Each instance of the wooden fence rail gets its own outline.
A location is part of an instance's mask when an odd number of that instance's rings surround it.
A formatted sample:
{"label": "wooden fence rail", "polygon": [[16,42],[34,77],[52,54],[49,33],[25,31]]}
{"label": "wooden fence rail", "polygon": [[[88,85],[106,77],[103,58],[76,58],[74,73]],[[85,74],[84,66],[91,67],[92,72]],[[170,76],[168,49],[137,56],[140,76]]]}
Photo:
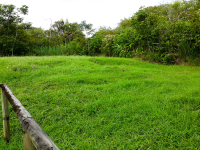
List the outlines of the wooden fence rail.
{"label": "wooden fence rail", "polygon": [[23,132],[24,149],[27,150],[59,150],[59,149],[49,137],[37,123],[30,114],[24,107],[20,102],[14,95],[11,90],[10,90],[6,84],[0,84],[1,91],[2,93],[1,92],[2,99],[1,97],[2,103],[3,125],[4,135],[4,137],[5,141],[9,142],[10,140],[10,134],[9,117],[9,113],[8,100],[12,107],[20,122],[22,126]]}

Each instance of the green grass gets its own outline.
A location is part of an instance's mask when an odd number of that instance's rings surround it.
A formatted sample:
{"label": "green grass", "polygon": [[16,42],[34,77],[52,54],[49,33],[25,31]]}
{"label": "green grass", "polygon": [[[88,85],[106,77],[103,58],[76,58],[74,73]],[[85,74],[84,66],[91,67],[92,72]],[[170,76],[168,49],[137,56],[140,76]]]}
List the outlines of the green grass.
{"label": "green grass", "polygon": [[[99,150],[112,149],[200,149],[200,67],[188,66],[168,66],[156,64],[152,64],[134,59],[75,56],[65,57],[57,56],[55,57],[18,57],[0,58],[0,83],[4,83],[8,85],[11,90],[60,149],[95,149]],[[13,150],[14,149],[23,149],[22,130],[19,121],[10,106],[11,144],[6,144],[3,139],[3,131],[0,130],[0,144],[1,149]],[[19,71],[12,71],[17,67]],[[0,123],[0,129],[2,128],[2,123]],[[35,64],[35,68],[30,68]],[[0,122],[2,122],[2,117],[0,117]]]}

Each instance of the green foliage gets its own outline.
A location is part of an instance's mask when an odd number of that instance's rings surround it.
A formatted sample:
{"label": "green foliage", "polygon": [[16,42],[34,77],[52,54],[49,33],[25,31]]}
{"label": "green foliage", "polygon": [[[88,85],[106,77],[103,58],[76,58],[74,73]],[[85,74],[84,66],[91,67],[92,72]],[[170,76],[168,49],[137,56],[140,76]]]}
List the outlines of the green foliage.
{"label": "green foliage", "polygon": [[63,45],[53,46],[37,46],[32,49],[28,55],[41,56],[48,56],[65,55],[85,55],[87,54],[86,47],[79,42],[78,39],[78,38],[64,45],[62,44]]}
{"label": "green foliage", "polygon": [[118,22],[118,27],[114,30],[118,33],[120,33],[122,29],[123,30],[127,28],[132,28],[131,18],[125,18],[121,20],[119,24]]}
{"label": "green foliage", "polygon": [[81,44],[81,43],[77,41],[79,39],[76,39],[72,41],[65,46],[65,53],[68,55],[86,55],[87,54],[86,47]]}
{"label": "green foliage", "polygon": [[125,28],[127,29],[122,30],[120,34],[116,34],[114,40],[114,44],[113,51],[115,52],[113,52],[115,56],[124,57],[133,57],[134,42],[135,44],[136,42],[136,38],[135,40],[136,34],[136,33],[134,29],[130,28]]}
{"label": "green foliage", "polygon": [[23,19],[20,16],[20,14],[26,15],[28,12],[28,6],[24,5],[20,8],[17,8],[13,5],[0,4],[0,46],[0,55],[5,56],[13,55],[14,52],[16,56],[17,55],[24,55],[22,54],[26,53],[27,49],[26,43],[24,43],[26,35],[23,38],[22,34],[26,34],[19,28],[18,24],[22,23]]}
{"label": "green foliage", "polygon": [[51,46],[53,47],[49,46],[50,47],[46,46],[39,46],[35,47],[29,55],[42,56],[51,56],[60,55],[64,55],[64,48],[60,46]]}
{"label": "green foliage", "polygon": [[81,22],[78,26],[81,31],[86,32],[86,36],[92,35],[94,31],[95,30],[91,27],[94,25],[90,24],[87,24],[85,20]]}
{"label": "green foliage", "polygon": [[198,26],[200,25],[199,19],[194,19],[199,17],[198,10],[195,8],[197,4],[191,3],[193,1],[176,1],[172,4],[168,4],[157,6],[152,7],[142,8],[131,18],[133,27],[136,31],[135,40],[132,40],[134,47],[143,47],[143,51],[145,51],[148,57],[147,58],[154,61],[161,62],[165,64],[173,64],[177,58],[171,56],[177,56],[184,61],[188,61],[189,58],[196,57],[198,58],[200,56],[198,44],[196,44],[198,40],[197,39],[199,32]]}
{"label": "green foliage", "polygon": [[[100,27],[98,31],[90,38],[90,49],[91,53],[89,54],[93,55],[97,55],[102,53],[108,56],[109,56],[110,53],[110,56],[112,52],[113,40],[114,34],[115,36],[116,31],[111,29],[112,28]],[[112,37],[112,38],[109,38],[109,36]],[[108,36],[108,38],[105,37]]]}
{"label": "green foliage", "polygon": [[113,38],[114,40],[114,35],[109,35],[109,34],[105,36],[102,40],[102,51],[101,52],[107,56],[111,57],[113,54],[113,48],[114,44],[112,43],[114,43]]}
{"label": "green foliage", "polygon": [[[23,19],[18,15],[22,14],[24,15],[28,13],[28,7],[24,5],[20,8],[17,8],[13,5],[6,5],[0,4],[0,56],[21,55],[60,55],[64,54],[71,55],[71,54],[84,55],[86,54],[85,47],[89,44],[85,38],[83,31],[87,30],[86,31],[87,35],[92,34],[93,30],[92,28],[92,24],[86,24],[85,20],[81,24],[75,23],[69,23],[68,20],[65,24],[63,20],[59,20],[54,23],[49,30],[44,31],[44,30],[40,28],[36,28],[32,27],[31,23],[22,23]],[[63,48],[63,44],[64,46],[66,48]],[[61,48],[60,50],[57,48]]]}
{"label": "green foliage", "polygon": [[97,55],[101,54],[101,49],[103,37],[104,36],[100,36],[96,34],[94,34],[90,39],[90,54],[93,55]]}
{"label": "green foliage", "polygon": [[[49,30],[44,31],[43,29],[32,27],[31,23],[23,23],[19,15],[20,14],[27,14],[29,8],[25,5],[20,8],[16,9],[14,5],[0,5],[0,11],[2,11],[0,18],[0,55],[3,56],[18,55],[25,55],[29,54],[33,55],[38,55],[39,52],[34,49],[44,49],[45,53],[41,52],[41,55],[58,55],[57,52],[61,52],[60,55],[89,55],[93,56],[100,55],[120,57],[142,57],[148,60],[166,64],[178,64],[178,62],[185,62],[198,59],[200,58],[200,32],[199,28],[200,24],[200,12],[199,14],[200,4],[199,0],[193,0],[187,1],[184,0],[180,1],[176,1],[170,4],[163,4],[156,6],[146,7],[142,7],[130,18],[125,18],[121,20],[116,29],[113,29],[105,27],[101,27],[95,34],[91,24],[86,23],[86,21],[82,21],[80,24],[75,22],[71,24],[67,19],[65,23],[63,20],[55,21]],[[46,51],[48,47],[52,48],[54,47],[63,49],[65,50],[56,50],[56,53]],[[33,53],[37,51],[37,54]],[[8,18],[5,17],[7,14]]]}

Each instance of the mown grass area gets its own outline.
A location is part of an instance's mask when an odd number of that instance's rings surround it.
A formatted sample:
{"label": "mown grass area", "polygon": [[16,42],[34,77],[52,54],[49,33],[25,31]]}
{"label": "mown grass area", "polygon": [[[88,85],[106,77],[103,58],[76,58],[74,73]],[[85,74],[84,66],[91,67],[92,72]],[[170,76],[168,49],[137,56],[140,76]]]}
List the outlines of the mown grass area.
{"label": "mown grass area", "polygon": [[[200,143],[200,67],[190,66],[168,66],[156,64],[152,64],[134,59],[73,56],[68,57],[60,56],[54,57],[18,57],[0,58],[0,83],[6,83],[15,95],[21,102],[45,131],[61,150],[66,149],[95,149],[99,150],[112,149],[199,149]],[[1,149],[13,150],[14,149],[23,149],[22,130],[19,121],[10,106],[11,144],[6,144],[3,139],[3,130],[0,130],[0,145]],[[0,123],[0,129],[2,129],[2,123]],[[18,71],[13,70],[18,67]],[[0,117],[0,122],[2,122],[2,117]]]}

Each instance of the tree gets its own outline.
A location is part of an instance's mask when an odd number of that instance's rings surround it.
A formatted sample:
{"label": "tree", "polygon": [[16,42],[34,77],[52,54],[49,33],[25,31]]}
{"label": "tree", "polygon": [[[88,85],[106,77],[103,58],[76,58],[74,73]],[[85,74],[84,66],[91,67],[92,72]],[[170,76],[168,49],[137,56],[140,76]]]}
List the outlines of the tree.
{"label": "tree", "polygon": [[121,19],[120,22],[119,24],[118,22],[118,27],[114,30],[118,33],[119,33],[123,30],[127,28],[132,28],[131,18],[123,18],[125,19]]}
{"label": "tree", "polygon": [[8,5],[0,4],[0,31],[1,35],[0,46],[2,50],[2,52],[0,52],[1,53],[4,55],[9,55],[11,50],[12,54],[13,57],[13,53],[15,46],[15,44],[17,40],[18,34],[18,26],[23,20],[20,16],[20,14],[26,15],[28,12],[28,6],[24,5],[22,7],[18,8],[17,8],[13,5]]}
{"label": "tree", "polygon": [[94,25],[90,24],[87,24],[85,20],[83,21],[79,24],[79,28],[84,32],[86,33],[87,42],[88,46],[88,56],[90,54],[89,47],[89,41],[88,36],[93,34],[94,33],[94,29],[91,27]]}
{"label": "tree", "polygon": [[51,26],[57,31],[58,36],[62,34],[64,34],[64,25],[65,25],[63,20],[62,19],[57,21]]}
{"label": "tree", "polygon": [[91,49],[90,52],[90,56],[91,54],[93,55],[97,55],[103,52],[104,51],[104,47],[105,43],[103,43],[103,39],[108,35],[115,35],[115,30],[114,30],[109,27],[108,28],[103,26],[104,27],[100,27],[98,31],[95,33],[94,33],[90,39],[90,45]]}
{"label": "tree", "polygon": [[67,42],[70,42],[72,41],[76,38],[83,38],[84,36],[80,29],[79,28],[78,24],[76,23],[71,23],[67,22],[64,27],[64,32],[65,44],[67,40]]}

